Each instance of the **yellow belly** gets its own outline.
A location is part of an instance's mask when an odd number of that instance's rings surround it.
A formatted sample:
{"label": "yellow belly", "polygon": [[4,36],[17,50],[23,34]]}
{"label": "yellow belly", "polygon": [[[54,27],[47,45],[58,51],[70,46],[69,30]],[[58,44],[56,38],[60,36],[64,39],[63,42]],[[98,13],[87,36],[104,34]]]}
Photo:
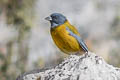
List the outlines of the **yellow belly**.
{"label": "yellow belly", "polygon": [[60,26],[62,27],[58,27],[52,30],[51,29],[51,34],[54,41],[58,48],[62,51],[68,54],[69,54],[80,51],[81,50],[80,46],[78,42],[74,37],[70,36],[66,30],[66,27],[64,26]]}

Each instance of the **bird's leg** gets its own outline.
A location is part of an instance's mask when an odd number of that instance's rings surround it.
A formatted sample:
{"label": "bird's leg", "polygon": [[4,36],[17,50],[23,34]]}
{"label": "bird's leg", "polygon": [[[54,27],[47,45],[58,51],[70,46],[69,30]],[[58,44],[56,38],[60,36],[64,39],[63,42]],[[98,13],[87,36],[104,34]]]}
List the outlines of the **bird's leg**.
{"label": "bird's leg", "polygon": [[85,52],[85,57],[89,57],[89,52]]}
{"label": "bird's leg", "polygon": [[79,56],[80,54],[80,52],[77,52],[74,54]]}

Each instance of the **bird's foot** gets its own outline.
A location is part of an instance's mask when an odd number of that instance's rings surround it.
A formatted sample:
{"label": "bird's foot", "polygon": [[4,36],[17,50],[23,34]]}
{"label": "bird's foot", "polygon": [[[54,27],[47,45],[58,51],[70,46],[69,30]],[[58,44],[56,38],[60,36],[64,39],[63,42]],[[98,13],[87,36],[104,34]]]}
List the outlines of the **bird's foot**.
{"label": "bird's foot", "polygon": [[89,52],[85,52],[85,57],[90,57]]}

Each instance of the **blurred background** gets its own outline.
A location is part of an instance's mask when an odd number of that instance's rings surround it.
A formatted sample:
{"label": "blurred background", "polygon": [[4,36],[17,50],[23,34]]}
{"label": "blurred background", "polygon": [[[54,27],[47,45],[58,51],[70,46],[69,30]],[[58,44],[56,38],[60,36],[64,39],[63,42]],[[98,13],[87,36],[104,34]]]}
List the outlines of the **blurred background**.
{"label": "blurred background", "polygon": [[41,69],[46,67],[50,67],[54,66],[58,64],[67,56],[58,49],[53,42],[50,33],[50,23],[44,20],[44,18],[48,16],[52,13],[57,12],[64,14],[70,22],[72,24],[78,29],[82,36],[82,37],[88,46],[90,50],[98,55],[102,56],[108,63],[118,67],[120,67],[120,0],[0,0],[0,80],[15,80],[18,75],[27,71],[29,71],[35,69]]}

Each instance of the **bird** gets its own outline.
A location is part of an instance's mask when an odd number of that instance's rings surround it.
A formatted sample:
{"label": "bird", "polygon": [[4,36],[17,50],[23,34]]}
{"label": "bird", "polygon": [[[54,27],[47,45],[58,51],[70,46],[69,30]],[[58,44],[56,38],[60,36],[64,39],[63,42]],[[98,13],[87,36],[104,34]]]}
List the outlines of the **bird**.
{"label": "bird", "polygon": [[50,30],[51,35],[53,40],[59,49],[63,52],[69,55],[74,54],[79,54],[81,55],[85,53],[87,54],[88,52],[88,48],[87,46],[81,37],[80,34],[76,28],[72,25],[70,23],[68,20],[63,14],[59,13],[53,13],[51,14],[49,15],[51,16],[46,17],[45,20],[49,21],[51,25]]}

